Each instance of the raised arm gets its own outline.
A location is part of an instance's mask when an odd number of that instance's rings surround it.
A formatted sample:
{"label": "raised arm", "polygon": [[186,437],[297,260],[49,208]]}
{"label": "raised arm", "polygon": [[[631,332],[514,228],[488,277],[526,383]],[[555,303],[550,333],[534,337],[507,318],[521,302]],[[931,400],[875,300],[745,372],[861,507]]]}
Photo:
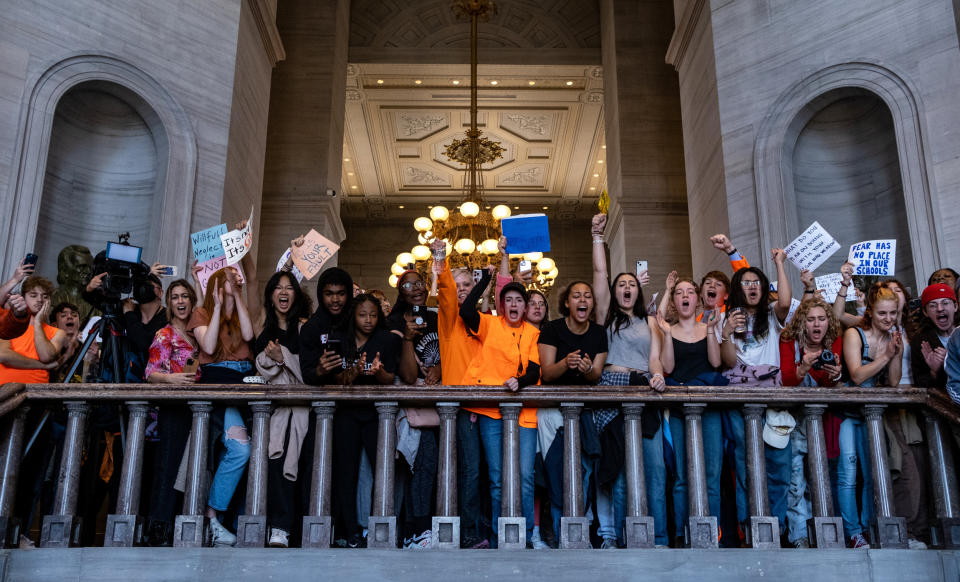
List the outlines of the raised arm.
{"label": "raised arm", "polygon": [[12,277],[7,281],[0,285],[0,305],[4,304],[13,289],[22,281],[27,277],[33,274],[35,267],[34,265],[24,263],[24,259],[21,259]]}
{"label": "raised arm", "polygon": [[471,331],[475,333],[479,330],[481,317],[477,307],[477,303],[481,295],[487,287],[491,278],[492,266],[484,270],[480,281],[474,287],[460,306],[459,311],[460,316],[463,320],[466,327]]}
{"label": "raised arm", "polygon": [[709,317],[704,323],[707,325],[707,336],[708,358],[711,365],[715,368],[719,368],[723,362],[722,360],[721,347],[717,338],[716,331],[720,316],[719,310],[713,310]]}
{"label": "raised arm", "polygon": [[[675,367],[675,358],[672,337],[672,330],[671,326],[662,315],[658,313],[655,319],[652,317],[648,319],[654,319],[654,324],[650,325],[652,331],[655,329],[659,329],[664,339],[660,342],[658,362],[662,373],[667,374],[672,373]],[[653,352],[651,348],[651,366],[650,371],[653,372]]]}
{"label": "raised arm", "polygon": [[852,292],[857,293],[856,288],[852,286],[852,281],[853,265],[846,261],[841,267],[840,271],[842,276],[841,286],[833,305],[833,311],[844,327],[854,327],[860,324],[863,319],[859,316],[850,314],[846,312],[846,306],[847,294]]}
{"label": "raised arm", "polygon": [[657,312],[658,315],[662,315],[664,319],[668,319],[670,301],[672,300],[671,291],[676,283],[678,276],[677,270],[673,270],[668,275],[665,282],[665,290],[659,302]]}
{"label": "raised arm", "polygon": [[790,283],[787,277],[784,264],[786,259],[786,255],[782,248],[776,248],[772,250],[772,256],[776,266],[778,283],[778,300],[773,309],[781,323],[785,322],[786,318],[789,313],[792,297],[792,293]]}
{"label": "raised arm", "polygon": [[213,291],[214,303],[213,313],[210,314],[210,320],[206,326],[198,326],[194,328],[194,334],[200,348],[206,354],[211,355],[215,354],[219,336],[220,318],[223,307],[223,289],[220,289],[217,281],[214,281],[214,287]]}
{"label": "raised arm", "polygon": [[54,362],[58,359],[60,350],[66,337],[62,330],[58,330],[51,340],[47,338],[42,322],[48,319],[51,308],[49,299],[44,301],[41,311],[35,315],[33,323],[34,335],[34,341],[39,360],[44,363]]}
{"label": "raised arm", "polygon": [[597,214],[592,219],[591,229],[592,239],[593,283],[593,289],[596,309],[595,310],[594,321],[602,326],[606,318],[610,299],[608,270],[604,240],[604,231],[607,219],[606,214]]}
{"label": "raised arm", "polygon": [[710,240],[714,247],[726,253],[730,261],[732,272],[735,273],[739,270],[750,266],[748,262],[740,253],[725,234],[717,234],[710,237]]}
{"label": "raised arm", "polygon": [[251,315],[247,308],[247,304],[243,301],[242,292],[239,284],[230,285],[229,278],[225,286],[228,293],[232,292],[237,311],[238,320],[240,325],[241,334],[244,341],[252,341],[255,337],[254,328],[252,322]]}

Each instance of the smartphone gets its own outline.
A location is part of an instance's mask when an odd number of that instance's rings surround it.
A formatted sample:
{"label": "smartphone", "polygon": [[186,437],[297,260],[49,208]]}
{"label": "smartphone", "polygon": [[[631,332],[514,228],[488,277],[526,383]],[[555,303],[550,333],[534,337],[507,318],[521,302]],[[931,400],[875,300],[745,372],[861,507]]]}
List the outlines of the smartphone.
{"label": "smartphone", "polygon": [[196,373],[199,366],[199,362],[195,359],[191,357],[186,362],[183,368],[183,373],[194,374]]}
{"label": "smartphone", "polygon": [[641,275],[641,274],[648,271],[648,262],[645,260],[636,260],[636,275],[638,279]]}
{"label": "smartphone", "polygon": [[33,253],[27,253],[24,259],[24,265],[36,265],[39,256]]}
{"label": "smartphone", "polygon": [[531,272],[532,268],[530,261],[524,260],[519,261],[518,270],[520,272]]}
{"label": "smartphone", "polygon": [[426,308],[422,306],[418,305],[413,305],[411,308],[411,312],[415,317],[414,321],[416,325],[424,325],[424,319],[422,315],[426,310]]}
{"label": "smartphone", "polygon": [[919,311],[922,307],[922,298],[912,298],[908,303],[908,309],[911,311]]}
{"label": "smartphone", "polygon": [[478,283],[482,278],[482,270],[478,269],[474,269],[472,272],[472,276],[475,283]]}
{"label": "smartphone", "polygon": [[341,340],[332,338],[328,338],[324,346],[324,350],[332,352],[337,355],[342,357],[342,347]]}
{"label": "smartphone", "polygon": [[165,277],[174,277],[178,276],[178,270],[176,266],[169,265],[160,267],[159,271],[159,275]]}

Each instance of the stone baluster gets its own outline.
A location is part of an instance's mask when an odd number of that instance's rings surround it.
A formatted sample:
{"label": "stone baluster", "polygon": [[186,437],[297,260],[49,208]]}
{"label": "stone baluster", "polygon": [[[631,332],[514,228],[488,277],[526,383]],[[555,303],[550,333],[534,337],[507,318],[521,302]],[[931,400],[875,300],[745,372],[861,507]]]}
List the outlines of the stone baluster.
{"label": "stone baluster", "polygon": [[457,444],[456,421],[460,404],[453,402],[439,402],[437,408],[440,420],[437,495],[436,507],[437,515],[432,518],[432,547],[438,549],[460,549],[460,521],[457,504]]}
{"label": "stone baluster", "polygon": [[137,514],[140,504],[141,483],[146,426],[148,418],[149,406],[147,402],[137,401],[126,403],[129,413],[123,463],[121,471],[118,497],[115,514],[108,515],[104,537],[104,547],[131,547],[140,542],[142,534],[143,518]]}
{"label": "stone baluster", "polygon": [[522,407],[520,403],[501,403],[500,408],[502,419],[502,466],[501,511],[498,520],[498,546],[500,550],[526,549],[526,522],[522,512],[520,463],[519,454],[519,417]]}
{"label": "stone baluster", "polygon": [[866,422],[866,426],[870,459],[874,488],[874,498],[876,515],[871,543],[880,548],[907,548],[907,531],[904,517],[894,517],[892,482],[888,465],[885,430],[883,426],[883,414],[887,405],[867,405],[863,407]]}
{"label": "stone baluster", "polygon": [[16,547],[20,534],[20,520],[13,515],[21,461],[23,453],[26,416],[30,406],[22,405],[3,421],[2,437],[0,437],[0,491],[0,534],[6,547]]}
{"label": "stone baluster", "polygon": [[769,501],[767,489],[764,442],[762,436],[763,416],[767,407],[762,404],[746,404],[744,408],[745,440],[748,487],[749,517],[746,529],[746,541],[753,549],[776,549],[780,547],[780,537],[778,518],[770,515]]}
{"label": "stone baluster", "polygon": [[960,549],[960,496],[958,496],[958,488],[956,470],[950,439],[944,432],[943,424],[939,416],[931,410],[924,410],[925,430],[930,466],[932,491],[936,516],[937,546],[946,549]]}
{"label": "stone baluster", "polygon": [[303,548],[329,548],[332,540],[331,492],[332,484],[333,417],[335,409],[335,403],[331,401],[318,401],[312,403],[315,416],[315,439],[310,499],[308,515],[303,518]]}
{"label": "stone baluster", "polygon": [[835,516],[832,496],[823,420],[823,415],[827,407],[820,404],[809,404],[804,406],[807,447],[807,470],[813,517],[807,521],[808,540],[818,549],[841,549],[846,547],[841,518]]}
{"label": "stone baluster", "polygon": [[85,427],[89,408],[88,403],[81,401],[66,401],[65,405],[68,413],[68,417],[57,490],[52,514],[44,517],[41,533],[41,548],[63,548],[72,546],[79,542],[80,519],[75,515],[76,511]]}
{"label": "stone baluster", "polygon": [[565,549],[588,549],[592,547],[590,539],[590,520],[584,516],[584,499],[581,460],[580,415],[583,409],[583,403],[560,403],[563,416],[563,513],[560,530],[560,548]]}
{"label": "stone baluster", "polygon": [[270,401],[258,401],[248,403],[253,414],[250,457],[247,471],[248,475],[245,514],[238,518],[237,547],[264,547],[266,538],[267,488],[269,421],[272,407]]}
{"label": "stone baluster", "polygon": [[623,404],[625,440],[625,469],[627,502],[625,524],[625,539],[627,548],[653,548],[655,541],[654,519],[648,513],[642,443],[642,424],[641,420],[644,407],[643,403]]}
{"label": "stone baluster", "polygon": [[684,405],[685,421],[685,428],[689,513],[687,538],[691,548],[718,548],[718,516],[710,516],[706,482],[706,474],[702,430],[702,415],[707,405],[700,403],[688,403]]}
{"label": "stone baluster", "polygon": [[176,516],[173,547],[202,547],[204,543],[204,533],[208,522],[205,516],[206,502],[206,479],[210,414],[213,407],[209,401],[192,401],[188,403],[192,412],[192,422],[190,438],[188,442],[188,459],[186,481],[186,488],[184,496],[183,514]]}
{"label": "stone baluster", "polygon": [[376,408],[379,416],[378,439],[375,466],[373,506],[373,514],[369,519],[368,548],[386,548],[395,549],[397,545],[397,520],[394,509],[395,458],[396,446],[396,416],[399,409],[397,402],[376,402]]}

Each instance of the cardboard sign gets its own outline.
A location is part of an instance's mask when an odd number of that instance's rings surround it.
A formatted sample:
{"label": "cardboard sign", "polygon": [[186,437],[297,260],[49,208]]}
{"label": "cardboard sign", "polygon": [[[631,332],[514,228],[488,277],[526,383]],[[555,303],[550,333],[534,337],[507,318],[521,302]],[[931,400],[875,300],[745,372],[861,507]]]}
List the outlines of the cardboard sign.
{"label": "cardboard sign", "polygon": [[252,245],[253,208],[251,208],[251,212],[244,228],[239,230],[235,229],[221,235],[220,238],[228,264],[232,265],[238,263],[249,251]]}
{"label": "cardboard sign", "polygon": [[203,262],[220,256],[224,256],[224,251],[220,236],[227,233],[227,228],[225,224],[219,224],[219,225],[205,229],[195,233],[191,234],[191,239],[194,257],[198,262]]}
{"label": "cardboard sign", "polygon": [[[208,282],[211,276],[217,271],[225,267],[230,266],[225,256],[221,256],[198,264],[199,271],[195,274],[201,287],[202,294],[205,296]],[[232,266],[238,273],[240,282],[245,283],[245,277],[241,266],[237,264]],[[203,300],[201,296],[198,302],[202,304]]]}
{"label": "cardboard sign", "polygon": [[[835,302],[838,293],[840,289],[843,278],[842,273],[832,273],[815,278],[815,285],[817,289],[823,290],[823,296],[826,302],[831,304]],[[856,292],[851,293],[849,289],[848,290],[846,301],[856,301]]]}
{"label": "cardboard sign", "polygon": [[840,249],[840,244],[816,221],[788,245],[784,250],[788,258],[801,270],[808,270],[813,271]]}
{"label": "cardboard sign", "polygon": [[[291,257],[291,250],[289,247],[281,256],[277,263],[276,272],[282,271],[284,266],[289,258]],[[303,278],[302,272],[294,265],[290,271],[295,277],[298,283],[302,282]]]}
{"label": "cardboard sign", "polygon": [[501,227],[502,233],[507,239],[507,253],[512,254],[518,254],[534,252],[550,252],[550,238],[548,222],[546,214],[536,214],[518,215],[501,219]]}
{"label": "cardboard sign", "polygon": [[320,272],[323,266],[339,249],[339,245],[322,236],[312,228],[304,237],[304,242],[301,246],[292,248],[291,253],[295,266],[307,279],[311,279]]}
{"label": "cardboard sign", "polygon": [[854,266],[854,275],[866,275],[893,276],[895,272],[896,260],[896,239],[882,239],[859,242],[850,247],[848,259]]}

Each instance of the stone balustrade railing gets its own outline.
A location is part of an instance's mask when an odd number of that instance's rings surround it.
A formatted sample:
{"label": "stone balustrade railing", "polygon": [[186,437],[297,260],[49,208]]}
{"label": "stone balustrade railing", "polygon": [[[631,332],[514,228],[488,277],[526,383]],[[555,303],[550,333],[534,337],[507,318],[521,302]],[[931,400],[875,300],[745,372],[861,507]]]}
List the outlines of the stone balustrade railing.
{"label": "stone balustrade railing", "polygon": [[895,516],[882,416],[886,406],[908,406],[923,414],[931,468],[931,485],[940,547],[960,549],[960,500],[948,424],[960,425],[960,411],[943,392],[921,388],[827,388],[671,387],[661,394],[644,387],[529,387],[513,394],[500,387],[414,386],[197,385],[175,386],[148,384],[8,384],[0,387],[0,528],[9,543],[18,539],[13,509],[20,460],[24,449],[26,409],[62,401],[69,413],[53,512],[42,520],[41,547],[70,547],[76,540],[81,445],[91,404],[107,401],[125,403],[127,411],[124,452],[116,510],[108,516],[105,546],[131,546],[139,543],[142,518],[136,514],[140,499],[145,424],[149,405],[175,401],[188,403],[192,411],[192,435],[188,445],[187,484],[182,512],[175,523],[174,546],[201,547],[204,539],[204,478],[212,405],[228,402],[248,405],[253,414],[245,512],[238,526],[238,547],[264,547],[266,532],[267,446],[271,407],[276,404],[312,406],[316,431],[310,500],[304,520],[302,548],[329,548],[331,540],[332,426],[338,402],[373,402],[380,419],[368,547],[396,548],[397,524],[393,500],[396,439],[395,421],[400,406],[436,406],[439,416],[439,463],[433,543],[437,549],[458,549],[456,415],[461,405],[498,405],[504,418],[502,499],[498,548],[525,548],[525,525],[521,510],[517,420],[522,406],[559,407],[563,413],[563,512],[560,541],[563,548],[589,548],[589,527],[584,515],[580,452],[580,412],[586,407],[599,405],[623,407],[627,491],[626,540],[629,548],[653,547],[653,519],[647,512],[642,446],[641,414],[645,406],[670,406],[683,409],[689,502],[688,543],[693,549],[718,547],[718,517],[709,515],[702,435],[702,415],[708,407],[740,407],[744,415],[749,509],[747,541],[752,548],[779,547],[779,525],[768,507],[762,436],[762,416],[767,406],[790,407],[805,425],[808,444],[807,464],[813,516],[807,525],[816,548],[845,547],[841,519],[833,513],[823,421],[827,407],[860,407],[865,417],[876,507],[874,548],[906,548],[907,535],[903,518]]}

